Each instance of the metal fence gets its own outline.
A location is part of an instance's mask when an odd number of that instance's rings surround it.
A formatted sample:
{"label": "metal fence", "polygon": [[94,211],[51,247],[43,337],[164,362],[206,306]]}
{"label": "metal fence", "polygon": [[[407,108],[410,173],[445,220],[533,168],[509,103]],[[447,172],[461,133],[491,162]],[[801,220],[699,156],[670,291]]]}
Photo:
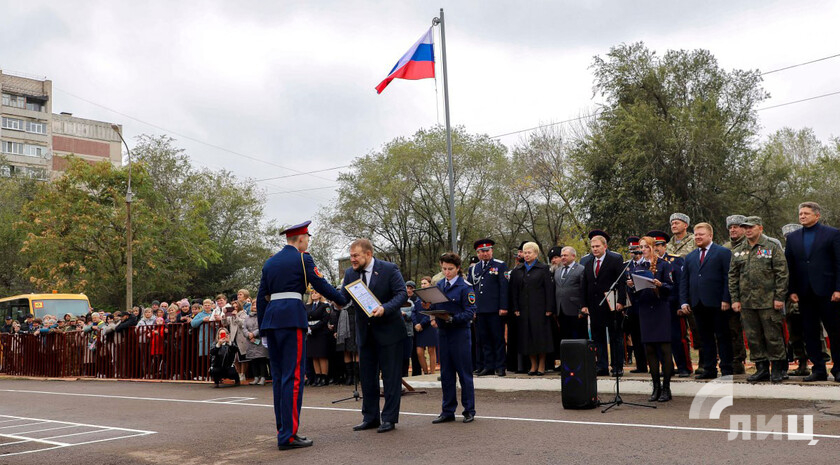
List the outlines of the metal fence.
{"label": "metal fence", "polygon": [[207,379],[209,368],[209,353],[221,323],[217,321],[206,322],[194,329],[188,323],[125,328],[122,332],[110,332],[102,335],[100,331],[35,334],[0,334],[0,372],[10,375],[45,377],[85,377],[135,379],[187,380]]}

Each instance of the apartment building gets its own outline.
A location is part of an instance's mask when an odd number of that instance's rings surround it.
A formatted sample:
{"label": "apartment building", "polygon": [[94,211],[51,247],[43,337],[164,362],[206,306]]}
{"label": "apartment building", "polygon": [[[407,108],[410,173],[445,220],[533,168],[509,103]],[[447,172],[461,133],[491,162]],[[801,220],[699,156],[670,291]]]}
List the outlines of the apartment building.
{"label": "apartment building", "polygon": [[48,180],[58,176],[66,169],[68,155],[72,154],[90,163],[106,161],[120,167],[122,163],[121,142],[111,123],[76,117],[69,113],[52,114],[52,81],[42,78],[0,70],[0,92],[2,99],[0,106],[0,154],[7,162],[0,166],[0,176],[25,176],[41,180]]}

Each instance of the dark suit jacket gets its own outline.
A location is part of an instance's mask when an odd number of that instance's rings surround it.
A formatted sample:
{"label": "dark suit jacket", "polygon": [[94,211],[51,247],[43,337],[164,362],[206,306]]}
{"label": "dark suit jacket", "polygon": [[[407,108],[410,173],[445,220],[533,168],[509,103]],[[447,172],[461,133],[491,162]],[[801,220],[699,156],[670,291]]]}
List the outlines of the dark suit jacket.
{"label": "dark suit jacket", "polygon": [[818,223],[814,227],[815,235],[810,255],[805,255],[804,240],[804,227],[788,235],[785,251],[785,255],[790,272],[789,277],[789,293],[800,293],[810,289],[817,295],[824,297],[829,296],[835,291],[840,291],[840,230]]}
{"label": "dark suit jacket", "polygon": [[584,266],[578,263],[573,263],[570,268],[565,278],[561,279],[563,268],[562,266],[556,269],[554,273],[555,292],[557,307],[557,315],[577,316],[583,306],[584,299],[583,278]]}
{"label": "dark suit jacket", "polygon": [[351,267],[346,270],[342,287],[342,291],[353,303],[356,308],[357,343],[361,347],[369,344],[388,345],[401,341],[407,337],[407,333],[400,309],[408,300],[405,283],[399,270],[395,264],[375,259],[372,274],[368,279],[370,289],[380,302],[385,310],[384,316],[371,318],[354,302],[344,286],[361,278],[359,273]]}
{"label": "dark suit jacket", "polygon": [[732,252],[728,249],[713,243],[708,248],[702,266],[700,262],[701,251],[699,247],[686,255],[680,281],[680,305],[688,303],[692,307],[702,303],[703,307],[720,308],[722,302],[731,303],[728,278]]}
{"label": "dark suit jacket", "polygon": [[[598,276],[593,275],[596,262],[595,256],[585,263],[583,273],[584,306],[589,307],[590,313],[599,308],[602,310],[609,311],[609,307],[606,301],[600,308],[599,303],[603,300],[604,294],[622,273],[624,266],[624,261],[620,254],[608,250],[604,256]],[[617,302],[624,303],[626,299],[625,279],[618,279],[617,291],[618,289]]]}

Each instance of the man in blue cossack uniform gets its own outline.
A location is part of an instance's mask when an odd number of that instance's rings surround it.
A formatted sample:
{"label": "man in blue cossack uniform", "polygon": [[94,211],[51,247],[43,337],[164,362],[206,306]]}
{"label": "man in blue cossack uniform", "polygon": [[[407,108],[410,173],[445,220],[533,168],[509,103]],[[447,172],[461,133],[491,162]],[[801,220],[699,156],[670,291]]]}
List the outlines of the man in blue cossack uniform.
{"label": "man in blue cossack uniform", "polygon": [[306,366],[305,340],[308,324],[306,311],[302,299],[308,285],[329,299],[340,305],[346,305],[347,299],[324,279],[307,250],[309,243],[308,227],[311,220],[284,230],[288,244],[264,264],[257,300],[257,309],[260,335],[267,341],[271,369],[278,444],[280,450],[310,447],[313,441],[298,435],[300,413],[303,397],[303,378]]}
{"label": "man in blue cossack uniform", "polygon": [[508,279],[504,276],[508,268],[503,261],[493,258],[493,251],[494,241],[488,238],[483,238],[474,242],[479,261],[469,269],[467,279],[473,286],[476,298],[476,327],[478,334],[479,347],[477,352],[481,352],[483,356],[475,374],[479,376],[489,375],[494,373],[498,376],[505,376],[506,372],[505,368],[506,356],[504,333],[504,322],[503,317],[507,315],[508,297]]}

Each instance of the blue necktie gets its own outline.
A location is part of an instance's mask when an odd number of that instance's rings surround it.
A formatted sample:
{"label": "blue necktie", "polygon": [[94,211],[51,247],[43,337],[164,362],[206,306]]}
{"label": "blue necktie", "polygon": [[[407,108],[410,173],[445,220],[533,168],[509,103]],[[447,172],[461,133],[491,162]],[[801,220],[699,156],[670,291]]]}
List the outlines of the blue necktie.
{"label": "blue necktie", "polygon": [[444,292],[448,292],[451,286],[451,283],[448,281],[447,280],[444,286]]}

